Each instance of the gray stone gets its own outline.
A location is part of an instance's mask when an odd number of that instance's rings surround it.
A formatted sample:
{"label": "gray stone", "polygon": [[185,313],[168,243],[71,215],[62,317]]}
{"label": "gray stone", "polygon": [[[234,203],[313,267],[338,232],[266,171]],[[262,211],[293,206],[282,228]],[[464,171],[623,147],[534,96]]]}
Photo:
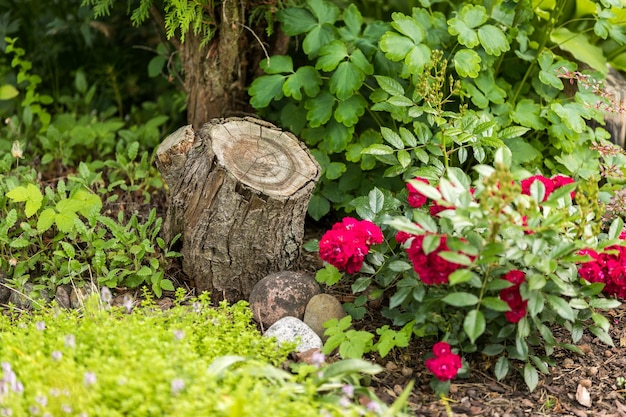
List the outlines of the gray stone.
{"label": "gray stone", "polygon": [[57,287],[55,295],[55,299],[58,305],[61,307],[68,309],[71,307],[70,297],[71,291],[71,286],[67,285],[61,285]]}
{"label": "gray stone", "polygon": [[34,304],[44,305],[52,300],[50,296],[49,297],[48,291],[44,289],[36,290],[34,284],[30,283],[26,283],[20,291],[13,289],[11,290],[11,294],[8,302],[20,309],[31,309]]}
{"label": "gray stone", "polygon": [[329,320],[335,318],[339,320],[346,316],[346,314],[341,303],[333,296],[328,294],[318,294],[311,298],[305,309],[304,318],[304,323],[308,325],[324,342],[328,339],[324,335],[325,329],[322,325]]}
{"label": "gray stone", "polygon": [[301,272],[284,271],[271,274],[259,281],[252,290],[249,301],[255,320],[265,328],[269,327],[282,318],[289,316],[302,320],[307,303],[312,297],[320,293],[319,285],[311,274]]}
{"label": "gray stone", "polygon": [[11,294],[11,290],[7,285],[6,279],[6,275],[4,273],[0,272],[0,304],[6,304],[8,301]]}
{"label": "gray stone", "polygon": [[86,300],[91,293],[94,292],[94,285],[92,284],[86,283],[83,287],[79,288],[73,287],[70,296],[70,304],[71,308],[76,309],[82,308]]}
{"label": "gray stone", "polygon": [[279,345],[285,342],[297,342],[299,343],[296,349],[297,352],[304,352],[314,348],[321,349],[323,345],[319,336],[309,327],[299,319],[295,317],[288,316],[282,318],[274,323],[265,333],[264,336],[269,337],[275,337],[279,344]]}

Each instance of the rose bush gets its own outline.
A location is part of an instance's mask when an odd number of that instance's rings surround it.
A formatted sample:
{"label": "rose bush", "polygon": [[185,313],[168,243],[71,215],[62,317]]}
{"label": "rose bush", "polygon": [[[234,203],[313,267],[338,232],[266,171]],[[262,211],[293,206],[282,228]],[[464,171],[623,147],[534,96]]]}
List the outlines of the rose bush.
{"label": "rose bush", "polygon": [[[367,345],[373,350],[385,340],[385,355],[395,339],[398,347],[406,346],[406,336],[436,338],[453,346],[463,355],[475,352],[496,357],[493,372],[501,380],[514,368],[519,369],[531,391],[536,386],[539,372],[547,373],[555,346],[580,352],[575,345],[586,328],[610,346],[609,322],[599,311],[618,306],[619,302],[602,294],[603,289],[609,294],[620,294],[616,288],[626,283],[626,259],[619,256],[625,248],[618,244],[623,221],[617,218],[606,233],[602,231],[602,210],[598,202],[598,182],[578,181],[561,174],[550,178],[511,168],[511,152],[503,148],[497,152],[495,166],[478,165],[474,182],[461,169],[451,168],[438,180],[421,178],[409,181],[406,190],[396,195],[374,188],[367,197],[353,201],[356,212],[363,220],[348,219],[334,227],[320,240],[320,255],[331,264],[318,273],[318,281],[332,284],[342,277],[339,270],[347,273],[360,306],[372,298],[387,296],[382,312],[395,326],[402,326],[394,338],[389,327],[379,332],[381,341]],[[460,368],[457,361],[436,352],[426,365],[438,380],[452,379]],[[570,331],[572,342],[557,341],[551,330],[556,324]]]}

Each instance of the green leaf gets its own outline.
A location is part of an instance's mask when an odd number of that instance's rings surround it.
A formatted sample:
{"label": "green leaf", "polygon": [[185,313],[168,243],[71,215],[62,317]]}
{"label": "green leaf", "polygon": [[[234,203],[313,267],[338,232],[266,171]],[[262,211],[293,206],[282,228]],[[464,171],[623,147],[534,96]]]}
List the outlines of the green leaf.
{"label": "green leaf", "polygon": [[341,162],[331,162],[326,168],[325,175],[328,179],[333,180],[337,179],[341,177],[343,173],[345,173],[347,169],[345,164]]}
{"label": "green leaf", "polygon": [[537,386],[539,378],[538,373],[535,367],[531,363],[526,363],[523,370],[523,374],[524,380],[531,393]]}
{"label": "green leaf", "polygon": [[333,109],[336,99],[333,95],[326,91],[323,91],[315,97],[305,101],[305,107],[308,111],[306,116],[309,121],[309,125],[314,128],[326,124],[331,118],[333,113]]}
{"label": "green leaf", "polygon": [[479,336],[480,337],[484,332],[486,327],[486,322],[483,314],[480,310],[476,309],[470,311],[466,316],[464,320],[463,327],[464,330],[467,335],[473,344]]}
{"label": "green leaf", "polygon": [[327,264],[324,268],[317,271],[315,278],[317,282],[322,283],[328,286],[332,286],[339,282],[343,276],[341,272],[335,267],[333,265]]}
{"label": "green leaf", "polygon": [[624,227],[624,222],[621,217],[616,217],[613,221],[610,226],[608,234],[608,239],[618,239]]}
{"label": "green leaf", "polygon": [[67,257],[71,259],[75,258],[76,253],[74,248],[70,243],[63,241],[60,242],[60,243]]}
{"label": "green leaf", "polygon": [[19,95],[19,92],[13,85],[7,84],[0,86],[0,101],[3,100],[10,100],[14,98]]}
{"label": "green leaf", "polygon": [[510,126],[503,129],[498,133],[498,137],[503,140],[508,139],[520,137],[530,130],[529,128],[521,126]]}
{"label": "green leaf", "polygon": [[56,212],[51,208],[47,208],[40,213],[37,224],[37,232],[41,233],[45,232],[51,227],[55,220]]}
{"label": "green leaf", "polygon": [[476,305],[479,301],[478,297],[473,294],[465,292],[457,292],[453,293],[450,293],[443,298],[442,301],[450,305],[457,307],[462,307]]}
{"label": "green leaf", "polygon": [[379,85],[383,91],[387,92],[390,96],[400,96],[404,95],[404,89],[402,85],[395,79],[391,77],[380,75],[375,75],[374,77]]}
{"label": "green leaf", "polygon": [[342,17],[344,22],[346,26],[347,31],[352,35],[349,40],[355,40],[361,31],[361,27],[363,23],[363,19],[361,14],[358,8],[355,4],[350,4],[347,8],[343,10]]}
{"label": "green leaf", "polygon": [[302,89],[308,97],[314,97],[318,95],[320,91],[320,86],[323,82],[320,75],[317,70],[310,66],[299,67],[296,72],[288,77],[281,88],[286,97],[292,97],[296,100],[302,100]]}
{"label": "green leaf", "polygon": [[504,33],[498,27],[491,25],[483,25],[478,30],[478,36],[480,43],[488,54],[494,56],[499,56],[503,53],[510,50],[510,45]]}
{"label": "green leaf", "polygon": [[565,319],[573,322],[576,318],[574,311],[571,307],[567,302],[567,301],[560,297],[550,294],[546,296],[546,298],[549,304],[557,314]]}
{"label": "green leaf", "polygon": [[272,57],[264,59],[260,62],[260,67],[264,70],[265,74],[271,75],[274,74],[293,73],[293,62],[291,57],[286,55],[273,55]]}
{"label": "green leaf", "polygon": [[564,27],[560,27],[550,32],[550,39],[561,49],[573,55],[579,62],[583,62],[601,73],[606,74],[607,70],[606,66],[607,62],[602,48],[598,46],[591,44],[587,35],[581,32],[575,33]]}
{"label": "green leaf", "polygon": [[304,52],[311,58],[316,57],[321,47],[336,39],[338,35],[335,27],[331,24],[327,23],[316,27],[310,32],[306,36],[302,44]]}
{"label": "green leaf", "polygon": [[394,12],[392,15],[392,21],[391,26],[395,29],[412,40],[414,44],[419,44],[423,42],[425,35],[424,29],[418,23],[413,17],[407,16],[402,13],[398,12]]}
{"label": "green leaf", "polygon": [[617,308],[622,304],[619,300],[615,299],[599,298],[594,298],[589,301],[590,305],[595,308],[602,309],[613,309]]}
{"label": "green leaf", "polygon": [[75,220],[79,219],[76,213],[71,211],[67,211],[65,212],[61,212],[56,214],[55,219],[55,223],[60,232],[66,233],[70,233],[74,228]]}
{"label": "green leaf", "polygon": [[574,103],[570,102],[563,105],[559,103],[553,103],[550,108],[558,115],[566,126],[577,133],[582,133],[585,129],[586,123],[582,115],[586,113],[585,107],[579,103]]}
{"label": "green leaf", "polygon": [[597,326],[601,328],[605,331],[608,332],[610,327],[610,323],[608,319],[604,316],[603,315],[596,312],[593,312],[591,316],[592,319]]}
{"label": "green leaf", "polygon": [[541,115],[542,106],[531,99],[522,99],[517,104],[511,117],[518,124],[537,130],[542,130],[546,127],[546,123],[544,119]]}
{"label": "green leaf", "polygon": [[[156,77],[161,74],[161,72],[167,63],[167,59],[163,56],[157,55],[150,60],[148,64],[148,77],[152,78]],[[84,72],[83,74],[83,81],[84,79]]]}
{"label": "green leaf", "polygon": [[326,127],[326,135],[325,140],[326,150],[330,153],[338,153],[344,151],[352,139],[354,131],[354,127],[347,127],[344,125],[333,120],[331,120]]}
{"label": "green leaf", "polygon": [[380,47],[383,52],[385,52],[385,57],[390,60],[395,62],[404,60],[409,52],[415,45],[411,39],[394,32],[387,32],[382,37],[380,41]]}
{"label": "green leaf", "polygon": [[43,199],[43,195],[38,187],[33,184],[28,184],[26,187],[20,186],[14,188],[5,194],[10,199],[16,202],[25,202],[25,212],[27,219],[38,211],[41,207]]}
{"label": "green leaf", "polygon": [[330,204],[329,200],[318,194],[313,194],[309,203],[308,208],[308,213],[313,219],[317,221],[329,213],[330,209]]}
{"label": "green leaf", "polygon": [[286,77],[285,75],[274,74],[272,75],[267,75],[256,78],[252,83],[248,91],[251,97],[250,103],[253,107],[258,109],[267,107],[272,100],[278,100],[283,97],[283,92],[282,88]]}
{"label": "green leaf", "polygon": [[589,326],[589,330],[596,336],[604,343],[609,346],[614,346],[614,344],[610,335],[608,332],[597,326]]}
{"label": "green leaf", "polygon": [[473,30],[487,21],[488,17],[486,10],[483,6],[474,6],[470,4],[466,4],[463,8],[460,13],[448,21],[449,26],[448,30],[451,35],[458,37],[458,42],[463,45],[471,49],[480,43],[477,31]]}
{"label": "green leaf", "polygon": [[439,256],[449,262],[461,265],[467,266],[472,264],[472,260],[466,255],[458,252],[446,251],[439,252]]}
{"label": "green leaf", "polygon": [[335,120],[349,127],[355,125],[364,114],[368,104],[366,100],[360,94],[356,94],[345,100],[340,100],[338,103],[334,113]]}
{"label": "green leaf", "polygon": [[331,2],[324,0],[307,0],[307,4],[310,9],[317,18],[318,22],[321,24],[334,24],[339,16],[341,12],[339,8]]}
{"label": "green leaf", "polygon": [[368,147],[362,151],[362,154],[377,155],[389,155],[394,153],[393,149],[387,145],[379,144],[373,144]]}
{"label": "green leaf", "polygon": [[469,49],[462,49],[454,55],[453,60],[455,69],[460,77],[466,77],[475,78],[479,75],[481,67],[481,59],[477,52],[473,50]]}
{"label": "green leaf", "polygon": [[400,260],[396,260],[389,263],[388,266],[391,271],[398,272],[402,272],[411,270],[413,267],[410,263],[403,261]]}
{"label": "green leaf", "polygon": [[498,358],[494,367],[494,374],[498,381],[502,380],[503,379],[507,376],[510,369],[510,363],[506,357],[502,356]]}
{"label": "green leaf", "polygon": [[397,149],[404,149],[404,143],[398,133],[386,127],[381,127],[380,130],[383,138],[390,144]]}
{"label": "green leaf", "polygon": [[337,68],[331,77],[329,84],[329,88],[331,93],[335,94],[338,99],[345,100],[351,97],[362,85],[365,79],[365,74],[351,62],[343,61]]}
{"label": "green leaf", "polygon": [[298,35],[310,31],[318,24],[318,20],[316,18],[310,11],[303,8],[288,7],[283,9],[279,9],[277,13],[277,18],[282,24],[282,29],[287,35],[292,36]]}
{"label": "green leaf", "polygon": [[80,214],[85,217],[89,217],[92,213],[99,213],[102,206],[102,202],[99,196],[85,189],[80,189],[71,196],[71,200],[79,202],[80,206],[77,211]]}
{"label": "green leaf", "polygon": [[371,211],[375,214],[379,213],[383,209],[385,198],[383,192],[376,187],[374,187],[368,194],[369,203],[369,207]]}
{"label": "green leaf", "polygon": [[6,197],[16,202],[23,202],[28,200],[28,192],[25,186],[18,186],[6,193]]}
{"label": "green leaf", "polygon": [[507,303],[501,299],[497,297],[485,297],[481,302],[482,305],[488,309],[500,312],[505,312],[510,310],[510,309]]}
{"label": "green leaf", "polygon": [[339,64],[348,56],[348,51],[346,45],[342,41],[334,40],[320,48],[319,55],[315,68],[320,69],[326,72],[330,72],[336,69]]}
{"label": "green leaf", "polygon": [[449,285],[453,286],[462,283],[469,281],[472,279],[472,273],[470,270],[466,269],[457,269],[449,275]]}

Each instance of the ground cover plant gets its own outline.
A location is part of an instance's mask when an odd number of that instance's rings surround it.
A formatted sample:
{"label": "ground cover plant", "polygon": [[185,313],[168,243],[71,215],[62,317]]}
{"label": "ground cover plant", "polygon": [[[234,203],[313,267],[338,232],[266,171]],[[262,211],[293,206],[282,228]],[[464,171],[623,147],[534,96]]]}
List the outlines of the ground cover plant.
{"label": "ground cover plant", "polygon": [[70,311],[55,306],[30,314],[11,309],[0,316],[0,353],[2,372],[0,383],[0,414],[15,416],[40,416],[63,415],[84,416],[213,415],[217,416],[258,415],[258,409],[268,409],[275,416],[310,415],[403,415],[399,406],[388,408],[360,383],[362,376],[379,372],[381,367],[358,360],[326,364],[322,354],[312,365],[302,365],[295,374],[278,369],[294,346],[286,344],[279,348],[273,339],[262,337],[251,323],[252,314],[245,304],[212,306],[207,296],[186,300],[184,290],[178,294],[176,306],[164,313],[149,297],[139,304],[131,300],[122,307],[110,307],[111,294],[106,287],[85,300],[83,309]]}

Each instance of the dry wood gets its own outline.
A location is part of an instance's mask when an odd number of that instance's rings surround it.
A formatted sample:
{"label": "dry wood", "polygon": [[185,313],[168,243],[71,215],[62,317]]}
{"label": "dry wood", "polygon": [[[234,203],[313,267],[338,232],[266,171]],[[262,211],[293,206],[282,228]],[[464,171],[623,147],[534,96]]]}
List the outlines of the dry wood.
{"label": "dry wood", "polygon": [[157,166],[169,188],[170,203],[163,227],[164,238],[168,242],[180,232],[182,241],[183,269],[188,276],[194,279],[197,291],[210,291],[214,298],[225,298],[231,301],[247,298],[254,284],[269,273],[289,269],[298,257],[304,233],[304,221],[309,201],[320,174],[320,167],[304,146],[292,134],[279,130],[269,123],[253,118],[229,118],[210,121],[195,133],[191,126],[184,126],[166,138],[157,150]]}

